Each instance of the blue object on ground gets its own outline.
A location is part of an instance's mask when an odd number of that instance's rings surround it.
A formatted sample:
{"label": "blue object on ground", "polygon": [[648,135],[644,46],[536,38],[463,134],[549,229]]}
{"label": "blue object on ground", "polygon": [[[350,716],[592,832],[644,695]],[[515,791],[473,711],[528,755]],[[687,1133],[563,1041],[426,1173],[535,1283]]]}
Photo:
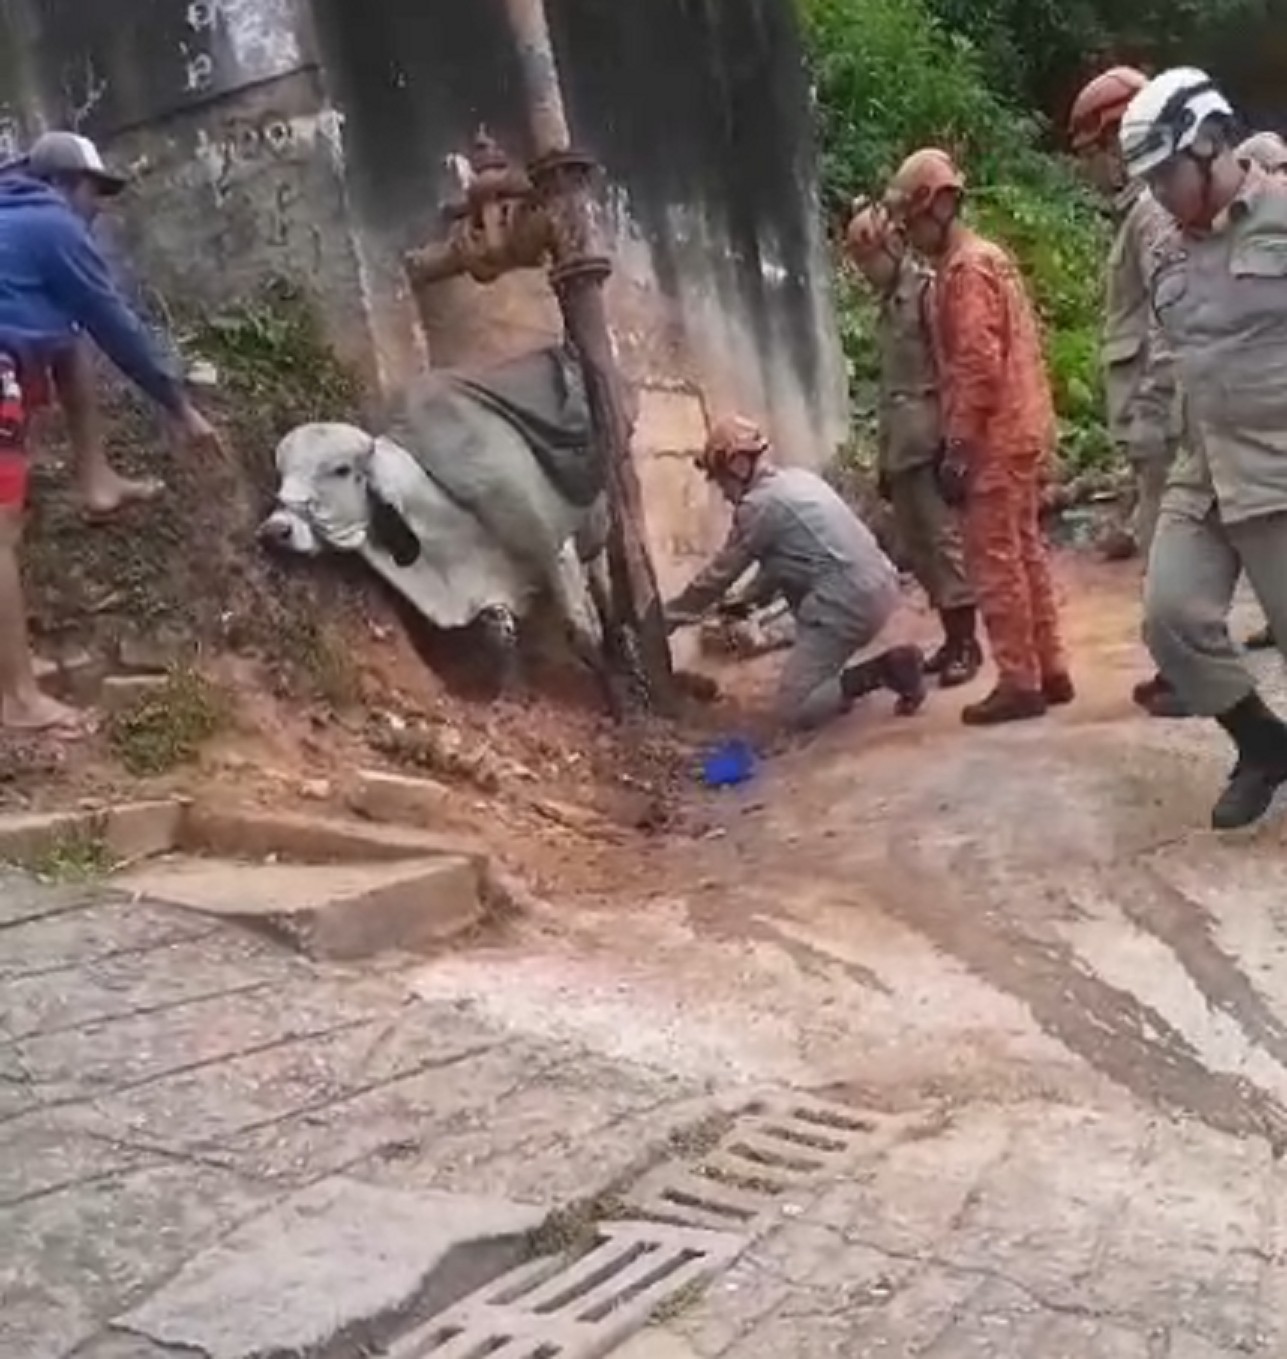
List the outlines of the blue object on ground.
{"label": "blue object on ground", "polygon": [[754,777],[756,769],[756,756],[750,744],[743,739],[729,739],[705,753],[702,761],[701,776],[703,783],[709,788],[724,788],[737,786],[746,783]]}

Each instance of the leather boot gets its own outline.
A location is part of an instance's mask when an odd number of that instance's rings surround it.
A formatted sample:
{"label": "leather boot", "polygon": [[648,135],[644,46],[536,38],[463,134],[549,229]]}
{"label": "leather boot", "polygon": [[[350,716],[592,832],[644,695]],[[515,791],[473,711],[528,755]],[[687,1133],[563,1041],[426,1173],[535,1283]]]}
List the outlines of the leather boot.
{"label": "leather boot", "polygon": [[1076,691],[1071,677],[1066,673],[1048,676],[1043,680],[1042,693],[1048,707],[1068,706],[1075,701]]}
{"label": "leather boot", "polygon": [[1193,715],[1183,700],[1166,679],[1159,673],[1149,680],[1136,685],[1132,692],[1132,701],[1150,716],[1165,719],[1179,719]]}
{"label": "leather boot", "polygon": [[1258,694],[1254,692],[1216,720],[1234,741],[1239,757],[1227,785],[1212,811],[1212,827],[1217,830],[1233,830],[1250,826],[1262,818],[1270,808],[1278,788],[1287,782],[1287,726],[1265,704]]}
{"label": "leather boot", "polygon": [[926,696],[922,654],[916,646],[894,648],[877,657],[850,667],[841,674],[840,684],[847,706],[851,707],[857,700],[881,689],[888,689],[897,695],[896,713],[903,716],[913,715],[923,706]]}
{"label": "leather boot", "polygon": [[895,711],[898,716],[912,716],[923,707],[927,696],[923,653],[915,646],[894,647],[877,658],[875,663],[880,673],[882,686],[897,696]]}
{"label": "leather boot", "polygon": [[840,676],[840,685],[847,709],[852,708],[858,700],[869,695],[883,687],[883,680],[878,659],[861,662],[845,669]]}
{"label": "leather boot", "polygon": [[924,673],[938,676],[940,687],[946,690],[971,683],[983,665],[983,651],[977,639],[977,612],[972,605],[940,612],[945,636],[944,644],[925,662]]}
{"label": "leather boot", "polygon": [[1001,683],[981,702],[967,706],[962,712],[962,721],[968,726],[989,726],[1038,718],[1047,714],[1048,702],[1041,691],[1026,691]]}

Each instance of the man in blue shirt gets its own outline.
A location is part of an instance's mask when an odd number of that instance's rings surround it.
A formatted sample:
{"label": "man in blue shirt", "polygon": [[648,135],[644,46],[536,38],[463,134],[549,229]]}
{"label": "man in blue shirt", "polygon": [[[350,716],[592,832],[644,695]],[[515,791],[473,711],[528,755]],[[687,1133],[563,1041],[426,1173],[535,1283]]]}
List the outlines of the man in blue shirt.
{"label": "man in blue shirt", "polygon": [[222,452],[218,434],[192,403],[182,383],[157,352],[146,329],[121,296],[89,229],[103,201],[123,190],[125,178],[108,170],[93,142],[74,134],[56,131],[41,137],[21,164],[0,178],[0,727],[26,731],[79,729],[78,714],[41,693],[34,678],[17,558],[29,471],[28,424],[32,409],[46,402],[52,384],[64,405],[77,454],[79,488],[88,510],[111,511],[127,501],[154,496],[160,488],[119,478],[105,462],[87,340],[94,341],[119,370],[168,414],[180,439],[199,451]]}

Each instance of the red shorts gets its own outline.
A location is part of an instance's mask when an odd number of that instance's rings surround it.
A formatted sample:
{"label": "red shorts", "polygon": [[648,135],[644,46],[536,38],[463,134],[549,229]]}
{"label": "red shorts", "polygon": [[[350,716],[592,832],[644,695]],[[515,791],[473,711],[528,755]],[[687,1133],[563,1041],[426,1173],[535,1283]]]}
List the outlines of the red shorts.
{"label": "red shorts", "polygon": [[0,510],[22,510],[26,503],[30,472],[28,441],[30,415],[33,410],[49,404],[51,385],[47,370],[42,367],[20,366],[14,357],[0,353]]}

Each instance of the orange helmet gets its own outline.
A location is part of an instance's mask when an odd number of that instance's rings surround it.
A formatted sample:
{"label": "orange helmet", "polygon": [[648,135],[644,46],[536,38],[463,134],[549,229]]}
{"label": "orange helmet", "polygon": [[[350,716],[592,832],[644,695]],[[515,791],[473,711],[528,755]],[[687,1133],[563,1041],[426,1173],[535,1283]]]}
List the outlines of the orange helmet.
{"label": "orange helmet", "polygon": [[738,415],[717,421],[711,429],[703,453],[697,458],[697,467],[710,478],[727,469],[730,463],[738,457],[747,456],[757,459],[769,450],[769,441],[757,424]]}
{"label": "orange helmet", "polygon": [[846,251],[853,260],[861,260],[889,248],[896,233],[896,228],[884,206],[865,198],[858,198],[853,205],[853,213],[847,229],[845,243]]}
{"label": "orange helmet", "polygon": [[959,195],[965,190],[965,178],[950,154],[940,148],[924,148],[915,152],[905,160],[890,183],[885,196],[886,207],[895,218],[904,222],[926,212],[940,193],[949,192]]}
{"label": "orange helmet", "polygon": [[1069,120],[1069,133],[1073,150],[1080,152],[1100,144],[1115,133],[1130,102],[1149,82],[1144,73],[1132,67],[1119,66],[1109,69],[1093,79],[1083,88],[1074,103]]}

